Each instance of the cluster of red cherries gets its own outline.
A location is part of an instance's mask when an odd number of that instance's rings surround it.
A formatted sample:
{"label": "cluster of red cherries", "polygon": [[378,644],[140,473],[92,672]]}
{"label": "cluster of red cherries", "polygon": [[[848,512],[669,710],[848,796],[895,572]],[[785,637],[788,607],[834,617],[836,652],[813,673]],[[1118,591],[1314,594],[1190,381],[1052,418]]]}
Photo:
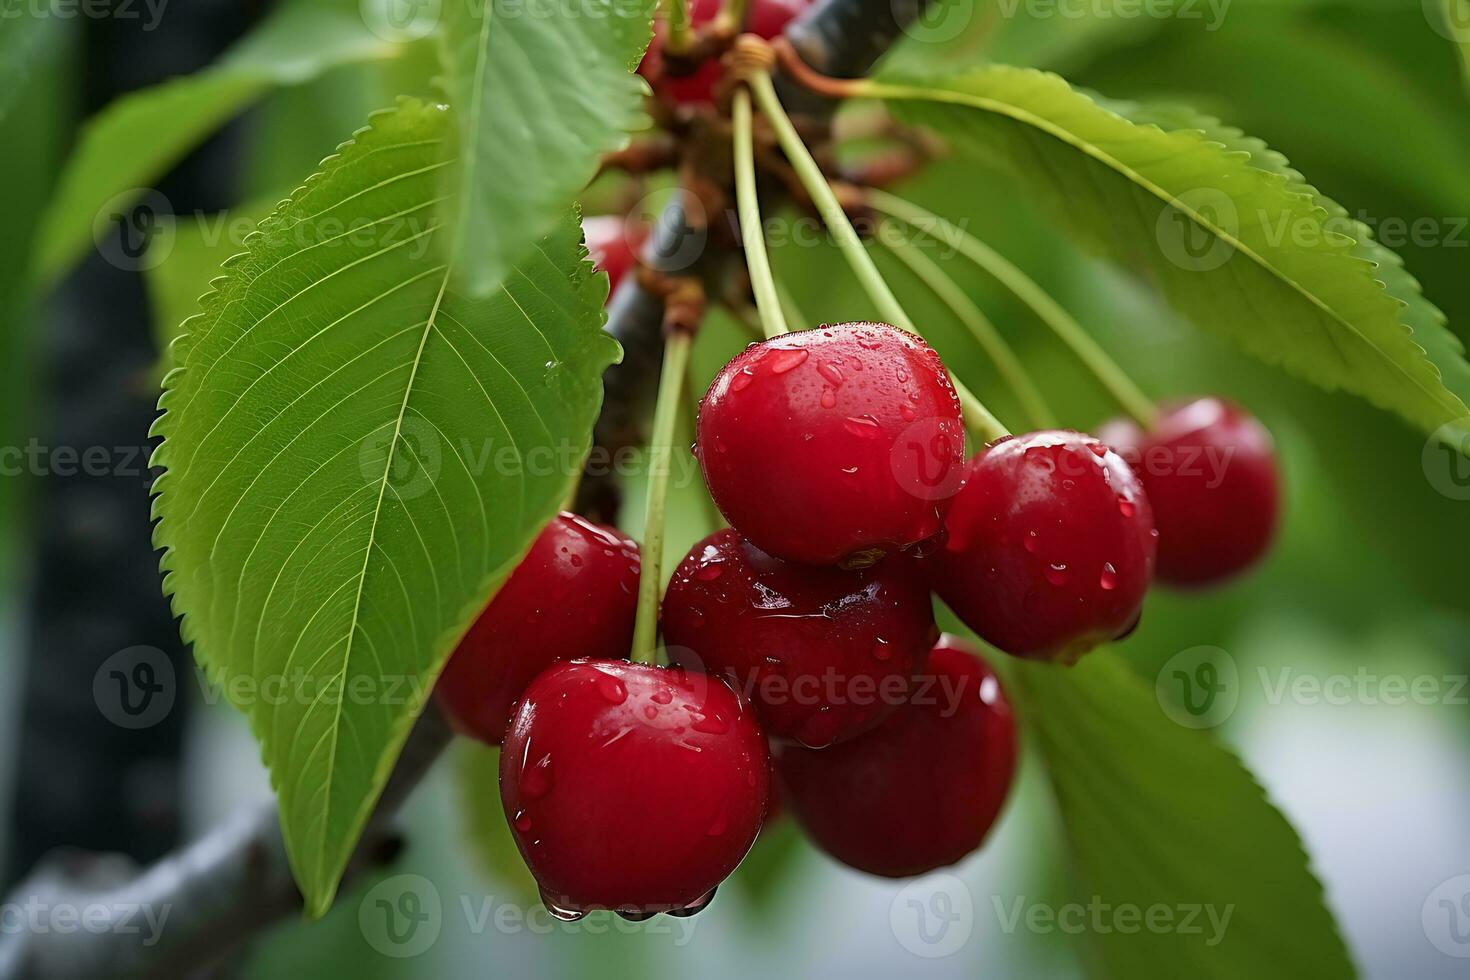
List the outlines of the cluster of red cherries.
{"label": "cluster of red cherries", "polygon": [[1066,663],[1135,629],[1152,578],[1194,587],[1229,578],[1256,560],[1270,543],[1278,505],[1277,471],[1269,435],[1251,418],[1220,399],[1206,398],[1166,410],[1150,431],[1114,423],[1101,440],[1075,431],[1044,431],[996,440],[967,461],[960,405],[943,363],[921,339],[885,324],[846,322],[754,343],[723,368],[700,403],[696,450],[710,494],[731,526],[695,544],[673,575],[660,614],[668,667],[628,662],[640,568],[638,546],[619,533],[565,513],[553,520],[451,657],[437,692],[460,729],[502,748],[500,784],[507,820],[551,911],[571,917],[606,908],[630,918],[698,912],[753,845],[777,793],[818,847],[853,868],[881,876],[911,876],[954,863],[981,846],[1007,795],[1016,762],[1015,720],[997,678],[974,648],[936,629],[931,590],[984,641],[1009,655]]}

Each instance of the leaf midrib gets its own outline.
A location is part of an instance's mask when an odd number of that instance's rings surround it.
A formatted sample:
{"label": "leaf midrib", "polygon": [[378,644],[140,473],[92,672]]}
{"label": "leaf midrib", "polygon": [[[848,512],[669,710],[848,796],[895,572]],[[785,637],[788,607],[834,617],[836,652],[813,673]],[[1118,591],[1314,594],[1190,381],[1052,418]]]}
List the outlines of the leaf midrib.
{"label": "leaf midrib", "polygon": [[[377,498],[364,552],[363,564],[358,577],[353,609],[346,633],[347,643],[335,681],[343,684],[351,660],[370,560],[376,540],[376,531],[380,518],[405,416],[429,336],[433,332],[438,313],[446,293],[452,268],[451,263],[446,266],[441,283],[425,324],[411,367],[387,452]],[[323,785],[328,788],[319,819],[323,836],[330,822],[331,798],[330,788],[333,778],[345,698],[338,697],[329,729],[331,741]],[[317,877],[323,879],[327,847],[318,846]]]}
{"label": "leaf midrib", "polygon": [[[1164,189],[1102,149],[1044,118],[1017,106],[986,97],[942,88],[929,89],[920,87],[877,82],[868,82],[855,87],[860,95],[879,99],[927,101],[958,105],[1001,116],[1040,130],[1114,170],[1187,216],[1205,231],[1218,237],[1252,260],[1255,264],[1358,338],[1384,362],[1435,404],[1455,415],[1461,414],[1457,407],[1447,403],[1435,392],[1412,374],[1376,342],[1299,283],[1268,262],[1250,246],[1217,227]],[[1419,347],[1409,332],[1409,342]],[[1355,256],[1347,256],[1353,260],[1367,262]]]}

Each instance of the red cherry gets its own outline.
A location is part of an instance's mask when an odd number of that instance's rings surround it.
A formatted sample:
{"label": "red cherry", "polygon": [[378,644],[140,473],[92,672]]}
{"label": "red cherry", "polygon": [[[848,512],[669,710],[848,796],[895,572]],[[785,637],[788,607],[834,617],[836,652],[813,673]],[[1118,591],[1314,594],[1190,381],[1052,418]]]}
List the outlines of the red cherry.
{"label": "red cherry", "polygon": [[699,910],[719,883],[737,866],[759,833],[767,800],[770,762],[765,740],[753,716],[728,687],[707,675],[628,662],[583,660],[553,664],[530,685],[507,733],[501,756],[500,782],[502,801],[522,856],[539,883],[548,909],[570,918],[593,909],[613,909],[631,916]]}
{"label": "red cherry", "polygon": [[607,273],[610,281],[609,293],[616,290],[620,282],[637,261],[637,254],[647,237],[647,229],[640,225],[631,225],[622,217],[611,215],[600,215],[583,218],[583,231],[590,258],[596,268]]}
{"label": "red cherry", "polygon": [[[656,23],[654,36],[637,71],[649,81],[656,93],[678,105],[708,105],[714,103],[714,91],[724,72],[717,58],[702,63],[693,74],[680,76],[668,73],[663,65],[662,52],[667,29],[663,21]],[[809,6],[812,0],[751,0],[745,30],[767,40],[777,37],[795,17]],[[705,26],[714,19],[721,8],[723,0],[693,0],[689,5],[690,24],[695,27]]]}
{"label": "red cherry", "polygon": [[1071,663],[1096,645],[1118,638],[1134,626],[1151,579],[1157,540],[1148,498],[1135,474],[1121,457],[1094,438],[1071,431],[1043,431],[998,441],[971,460],[966,470],[966,482],[948,516],[946,546],[926,562],[936,591],[957,615],[989,643],[1013,655]]}
{"label": "red cherry", "polygon": [[896,555],[865,569],[816,568],[783,562],[757,549],[734,531],[726,528],[697,543],[675,572],[663,604],[663,632],[670,658],[686,667],[716,672],[750,699],[767,734],[819,748],[843,740],[875,726],[907,700],[912,677],[936,636],[929,590],[911,559]]}
{"label": "red cherry", "polygon": [[457,730],[490,744],[499,744],[521,692],[543,669],[558,659],[627,657],[631,644],[641,561],[637,544],[613,529],[594,525],[575,515],[562,512],[542,530],[523,559],[460,642],[445,667],[434,691]]}
{"label": "red cherry", "polygon": [[1220,583],[1260,561],[1273,541],[1280,509],[1280,473],[1270,434],[1253,416],[1222,398],[1207,397],[1165,408],[1153,430],[1145,434],[1128,419],[1113,420],[1098,435],[1121,453],[1138,474],[1149,496],[1159,533],[1157,574],[1160,580],[1176,586],[1197,587]]}
{"label": "red cherry", "polygon": [[871,732],[821,752],[790,745],[776,746],[776,767],[781,795],[812,839],[833,857],[857,869],[889,878],[916,875],[955,863],[979,847],[997,817],[1011,785],[1016,759],[1015,718],[995,676],[973,651],[948,634],[929,653],[928,666],[916,683],[912,701]]}
{"label": "red cherry", "polygon": [[858,552],[904,548],[936,535],[959,483],[963,465],[964,433],[958,400],[939,356],[919,338],[882,323],[844,323],[785,335],[751,346],[724,366],[704,398],[699,413],[697,451],[709,491],[728,521],[756,546],[777,558],[814,564],[834,564]]}

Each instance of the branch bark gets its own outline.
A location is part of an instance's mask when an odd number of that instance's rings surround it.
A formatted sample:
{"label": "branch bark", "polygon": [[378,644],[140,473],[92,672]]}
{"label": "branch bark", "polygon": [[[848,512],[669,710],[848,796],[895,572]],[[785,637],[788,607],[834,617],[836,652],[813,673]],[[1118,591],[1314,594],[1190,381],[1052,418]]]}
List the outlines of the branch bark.
{"label": "branch bark", "polygon": [[[55,910],[66,908],[85,928],[27,928],[0,938],[0,980],[92,976],[181,976],[208,969],[268,927],[301,908],[301,898],[289,871],[274,802],[220,827],[188,847],[140,872],[124,857],[56,853],[8,897],[14,908],[41,910],[49,927]],[[595,432],[595,443],[606,452],[640,444],[663,354],[663,302],[628,275],[610,302],[607,329],[624,347],[624,359],[606,372],[604,410]],[[821,0],[790,25],[786,36],[814,69],[835,77],[862,76],[918,14],[928,0]],[[393,826],[400,806],[448,744],[451,732],[432,702],[410,735],[349,867],[344,884],[364,869],[381,865],[394,858],[402,842]],[[644,263],[664,273],[687,274],[733,257],[707,253],[697,228],[677,200],[665,211],[645,250]],[[615,513],[616,488],[599,474],[583,481],[578,505],[587,513]],[[832,103],[777,77],[783,100],[809,116],[830,112]],[[149,929],[149,909],[158,929]]]}
{"label": "branch bark", "polygon": [[[302,901],[289,868],[274,800],[221,826],[199,840],[140,872],[125,856],[55,851],[7,899],[12,923],[18,915],[25,926],[0,942],[0,978],[165,977],[192,975],[219,963],[269,926],[301,911]],[[400,807],[450,742],[451,730],[432,701],[414,727],[350,863],[344,882],[394,859],[403,841],[394,824]]]}

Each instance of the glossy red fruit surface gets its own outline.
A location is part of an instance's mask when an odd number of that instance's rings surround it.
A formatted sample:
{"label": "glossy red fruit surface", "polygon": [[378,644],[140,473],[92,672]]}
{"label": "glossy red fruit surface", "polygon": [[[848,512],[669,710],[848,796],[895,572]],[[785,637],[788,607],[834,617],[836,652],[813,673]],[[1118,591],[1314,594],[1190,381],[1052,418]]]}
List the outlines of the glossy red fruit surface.
{"label": "glossy red fruit surface", "polygon": [[631,645],[641,561],[637,544],[613,529],[595,525],[575,515],[562,512],[543,529],[520,564],[459,643],[435,687],[436,695],[456,730],[491,744],[500,744],[520,693],[544,669],[559,658],[626,658]]}
{"label": "glossy red fruit surface", "polygon": [[583,218],[584,235],[590,258],[596,268],[609,274],[610,292],[615,291],[622,280],[635,265],[638,251],[647,237],[647,230],[640,226],[632,225],[622,217],[611,215],[601,215]]}
{"label": "glossy red fruit surface", "polygon": [[501,757],[500,788],[505,811],[523,857],[539,883],[548,908],[568,916],[598,908],[638,914],[695,909],[738,864],[758,834],[767,802],[770,761],[765,740],[754,718],[727,685],[707,675],[622,661],[573,661],[552,665],[531,684],[507,733]]}
{"label": "glossy red fruit surface", "polygon": [[1149,501],[1137,477],[1121,456],[1090,436],[1070,431],[1042,431],[999,441],[973,458],[966,468],[966,482],[948,516],[946,546],[925,562],[937,593],[961,619],[989,643],[1013,655],[1071,663],[1097,645],[1119,637],[1134,628],[1153,573],[1157,537]]}
{"label": "glossy red fruit surface", "polygon": [[813,747],[823,747],[871,728],[907,701],[911,680],[937,635],[928,586],[911,558],[893,555],[869,568],[848,570],[787,563],[763,553],[734,530],[724,529],[697,543],[675,572],[664,601],[661,623],[670,658],[690,668],[716,672],[750,700],[768,736],[793,739]]}
{"label": "glossy red fruit surface", "polygon": [[900,549],[938,534],[963,472],[964,433],[958,400],[939,356],[920,339],[886,324],[846,323],[788,334],[750,346],[721,369],[700,406],[696,449],[709,490],[726,519],[755,546],[779,559],[816,564],[834,564],[861,551]]}
{"label": "glossy red fruit surface", "polygon": [[1136,471],[1149,496],[1159,534],[1157,573],[1159,580],[1181,587],[1201,587],[1225,581],[1257,563],[1270,548],[1278,525],[1281,495],[1279,469],[1271,435],[1252,415],[1222,398],[1204,397],[1184,404],[1165,406],[1155,427],[1146,434],[1128,419],[1113,420],[1099,432],[1099,438],[1119,451]]}
{"label": "glossy red fruit surface", "polygon": [[998,816],[1012,783],[1016,758],[1016,724],[998,680],[976,653],[948,634],[932,650],[909,703],[874,730],[851,741],[820,751],[790,745],[776,746],[776,769],[782,798],[817,845],[837,859],[859,870],[891,878],[917,875],[955,863],[978,848]]}
{"label": "glossy red fruit surface", "polygon": [[[638,69],[658,95],[678,105],[705,105],[713,103],[715,88],[722,76],[723,70],[717,58],[706,60],[693,74],[680,76],[668,72],[662,60],[663,45],[667,31],[664,23],[660,21],[656,24],[654,37]],[[810,4],[810,0],[751,0],[745,30],[765,39],[771,39],[782,33],[787,25]],[[722,0],[693,0],[689,5],[690,22],[694,27],[705,26],[716,17],[722,5]]]}

